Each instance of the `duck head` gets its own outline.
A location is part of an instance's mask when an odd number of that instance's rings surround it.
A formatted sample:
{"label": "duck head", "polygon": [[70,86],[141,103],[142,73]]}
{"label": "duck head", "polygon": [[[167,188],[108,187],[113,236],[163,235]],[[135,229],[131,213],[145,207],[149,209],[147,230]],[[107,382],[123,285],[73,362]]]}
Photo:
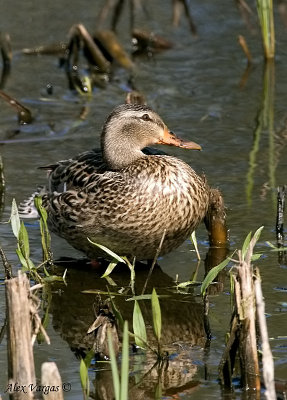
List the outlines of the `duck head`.
{"label": "duck head", "polygon": [[140,158],[145,156],[141,149],[150,145],[161,144],[170,145],[180,147],[187,149],[201,150],[201,146],[192,141],[184,141],[169,131],[167,127],[157,113],[156,113],[149,107],[145,105],[131,104],[123,104],[114,109],[107,119],[104,125],[101,138],[101,142],[103,157],[110,169],[117,170],[123,168]]}

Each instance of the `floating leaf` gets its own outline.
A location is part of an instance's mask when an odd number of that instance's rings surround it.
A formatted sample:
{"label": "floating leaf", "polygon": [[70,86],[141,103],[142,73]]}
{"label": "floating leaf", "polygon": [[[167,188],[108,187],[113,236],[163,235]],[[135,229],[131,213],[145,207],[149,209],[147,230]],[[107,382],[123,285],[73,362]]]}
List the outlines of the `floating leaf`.
{"label": "floating leaf", "polygon": [[201,282],[195,281],[185,281],[187,282],[182,282],[176,285],[177,288],[184,288],[188,286],[197,286],[201,284]]}
{"label": "floating leaf", "polygon": [[145,324],[144,320],[139,304],[137,300],[136,299],[134,303],[133,316],[133,330],[135,335],[135,340],[136,344],[140,347],[145,348],[145,343],[147,340],[147,336]]}
{"label": "floating leaf", "polygon": [[161,311],[160,306],[159,299],[156,292],[155,287],[152,292],[152,297],[151,299],[152,307],[153,327],[155,335],[159,343],[161,336],[161,329],[162,325],[161,320]]}

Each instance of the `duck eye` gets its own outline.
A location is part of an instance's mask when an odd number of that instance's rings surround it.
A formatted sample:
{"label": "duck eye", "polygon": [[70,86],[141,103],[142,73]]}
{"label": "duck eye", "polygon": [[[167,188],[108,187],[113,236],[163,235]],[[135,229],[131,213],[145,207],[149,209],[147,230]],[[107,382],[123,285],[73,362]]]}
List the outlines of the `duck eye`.
{"label": "duck eye", "polygon": [[151,120],[150,116],[146,113],[142,115],[141,118],[142,120],[147,121],[151,121]]}

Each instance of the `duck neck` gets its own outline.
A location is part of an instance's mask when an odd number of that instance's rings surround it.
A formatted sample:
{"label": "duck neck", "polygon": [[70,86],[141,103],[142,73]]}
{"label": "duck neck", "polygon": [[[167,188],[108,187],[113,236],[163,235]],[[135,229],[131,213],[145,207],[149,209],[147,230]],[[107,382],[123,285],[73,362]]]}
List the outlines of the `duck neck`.
{"label": "duck neck", "polygon": [[119,137],[114,141],[109,141],[105,136],[102,140],[102,148],[103,158],[109,169],[114,170],[119,170],[124,168],[133,163],[137,160],[145,156],[139,147],[135,146],[134,143],[130,143],[127,138]]}

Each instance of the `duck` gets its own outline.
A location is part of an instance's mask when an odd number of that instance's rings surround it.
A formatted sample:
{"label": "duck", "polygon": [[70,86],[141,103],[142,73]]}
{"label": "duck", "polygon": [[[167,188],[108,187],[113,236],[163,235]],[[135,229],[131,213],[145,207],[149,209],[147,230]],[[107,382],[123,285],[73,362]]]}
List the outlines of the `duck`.
{"label": "duck", "polygon": [[204,218],[208,210],[210,190],[205,177],[197,174],[187,163],[180,159],[149,147],[159,144],[179,147],[185,149],[201,150],[201,146],[195,142],[183,140],[170,131],[159,115],[147,105],[135,104],[123,104],[116,107],[107,118],[103,126],[101,136],[101,148],[86,151],[73,158],[61,161],[43,168],[48,170],[48,183],[42,195],[42,203],[47,212],[49,229],[64,239],[76,249],[84,253],[88,258],[93,259],[106,255],[95,243],[106,247],[121,256],[134,257],[138,260],[152,260],[156,255],[161,256],[177,248],[188,238]]}

